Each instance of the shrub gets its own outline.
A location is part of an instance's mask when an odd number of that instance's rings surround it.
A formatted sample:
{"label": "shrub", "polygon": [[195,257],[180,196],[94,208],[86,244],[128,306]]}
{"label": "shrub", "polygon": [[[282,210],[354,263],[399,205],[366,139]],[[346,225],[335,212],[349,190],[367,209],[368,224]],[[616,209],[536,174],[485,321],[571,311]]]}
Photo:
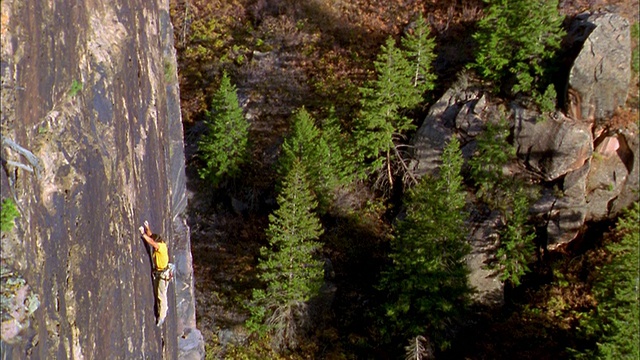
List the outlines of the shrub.
{"label": "shrub", "polygon": [[83,83],[79,81],[74,79],[72,82],[69,92],[69,96],[71,97],[75,97],[76,95],[82,91],[83,87]]}
{"label": "shrub", "polygon": [[15,225],[15,219],[20,216],[20,214],[13,200],[9,198],[5,198],[2,202],[2,207],[0,212],[1,214],[1,223],[0,230],[3,232],[7,232],[12,230]]}

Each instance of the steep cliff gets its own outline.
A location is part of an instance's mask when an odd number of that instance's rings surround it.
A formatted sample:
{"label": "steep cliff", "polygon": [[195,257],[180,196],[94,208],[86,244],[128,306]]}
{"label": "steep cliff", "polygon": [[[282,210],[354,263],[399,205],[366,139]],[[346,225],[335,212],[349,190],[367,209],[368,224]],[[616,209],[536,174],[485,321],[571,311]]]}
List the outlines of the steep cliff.
{"label": "steep cliff", "polygon": [[[2,233],[2,256],[3,278],[10,275],[27,283],[30,301],[13,305],[32,306],[24,319],[11,319],[11,313],[3,312],[2,359],[145,359],[202,358],[204,353],[202,338],[195,326],[195,312],[189,232],[184,215],[186,204],[183,139],[175,56],[168,0],[146,1],[138,0],[73,2],[2,0],[2,113],[2,198],[14,199],[20,214],[13,231]],[[175,281],[169,285],[169,313],[165,327],[156,328],[150,252],[136,230],[146,218],[168,241],[171,259],[177,266]]]}

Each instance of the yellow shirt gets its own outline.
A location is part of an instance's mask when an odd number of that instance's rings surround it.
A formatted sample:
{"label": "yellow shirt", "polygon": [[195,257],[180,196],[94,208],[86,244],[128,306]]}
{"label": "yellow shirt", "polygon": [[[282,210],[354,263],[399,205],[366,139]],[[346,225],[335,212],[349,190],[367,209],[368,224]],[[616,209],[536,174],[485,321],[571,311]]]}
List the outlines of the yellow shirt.
{"label": "yellow shirt", "polygon": [[158,249],[153,251],[153,255],[152,256],[157,270],[161,270],[165,269],[168,265],[169,261],[167,244],[163,242],[158,242]]}

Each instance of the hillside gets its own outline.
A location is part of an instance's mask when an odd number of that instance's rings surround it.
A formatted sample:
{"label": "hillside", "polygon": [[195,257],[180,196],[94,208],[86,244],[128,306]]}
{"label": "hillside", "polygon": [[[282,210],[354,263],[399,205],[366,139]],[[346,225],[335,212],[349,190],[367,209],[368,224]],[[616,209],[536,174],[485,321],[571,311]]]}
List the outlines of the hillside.
{"label": "hillside", "polygon": [[[435,88],[426,94],[424,103],[411,113],[418,130],[406,134],[407,138],[419,139],[425,118],[457,123],[461,109],[476,115],[474,108],[486,93],[496,107],[510,105],[515,99],[501,93],[497,95],[471,74],[468,84],[481,84],[451,96],[448,91],[460,84],[461,72],[474,59],[476,48],[472,36],[486,9],[483,1],[307,1],[266,0],[204,1],[172,1],[172,19],[175,31],[187,160],[187,187],[189,191],[188,223],[192,231],[198,326],[205,338],[209,358],[273,357],[245,327],[252,288],[262,286],[257,279],[260,250],[267,242],[268,215],[275,209],[278,177],[275,170],[294,110],[303,106],[318,119],[326,118],[332,105],[344,128],[351,129],[360,109],[358,89],[376,77],[373,63],[388,35],[398,40],[409,31],[417,13],[425,15],[435,41]],[[441,358],[569,358],[568,348],[587,348],[595,344],[577,333],[579,313],[595,309],[588,274],[600,264],[601,238],[615,218],[616,198],[598,216],[594,209],[574,215],[575,208],[554,208],[556,192],[572,193],[569,184],[581,184],[580,169],[571,162],[560,176],[551,173],[543,158],[532,168],[535,152],[521,153],[518,174],[545,188],[548,202],[533,210],[556,214],[552,220],[551,239],[544,261],[532,254],[529,273],[518,287],[502,289],[502,282],[497,287],[504,306],[496,308],[473,308],[464,322],[450,331],[460,334],[449,351],[440,352]],[[318,301],[319,313],[305,343],[282,358],[398,358],[400,345],[383,342],[377,310],[381,298],[377,288],[382,270],[389,264],[390,238],[395,220],[402,212],[405,188],[374,187],[375,179],[366,179],[339,196],[337,210],[322,217],[326,287]],[[224,70],[236,86],[243,111],[250,124],[251,157],[239,176],[214,187],[198,177],[198,169],[203,166],[196,143],[207,131],[204,121]],[[560,5],[564,30],[583,12],[613,12],[637,24],[638,1],[562,1]],[[605,121],[617,129],[629,129],[625,139],[637,138],[637,76],[635,72],[625,107]],[[563,43],[561,84],[583,43]],[[566,93],[559,92],[558,111],[573,121],[578,117],[567,108]],[[589,147],[592,153],[608,134],[591,131]],[[630,159],[638,158],[637,143],[629,140]],[[477,223],[490,222],[480,207],[475,214]],[[589,125],[582,124],[576,133],[588,133]],[[513,141],[516,120],[510,117]],[[633,189],[632,169],[627,183]],[[456,112],[447,116],[445,108]]]}

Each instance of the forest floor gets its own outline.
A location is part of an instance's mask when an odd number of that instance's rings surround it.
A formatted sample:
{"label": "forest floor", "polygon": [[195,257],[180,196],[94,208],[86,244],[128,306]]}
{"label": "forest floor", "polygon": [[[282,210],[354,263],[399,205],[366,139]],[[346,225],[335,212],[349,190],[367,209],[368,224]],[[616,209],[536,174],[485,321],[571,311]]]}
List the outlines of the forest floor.
{"label": "forest floor", "polygon": [[[274,177],[272,166],[291,111],[304,104],[313,113],[322,114],[331,103],[342,117],[349,118],[358,86],[371,75],[371,64],[382,42],[388,35],[399,36],[418,10],[428,15],[436,41],[438,84],[431,97],[438,98],[473,55],[471,34],[484,6],[481,0],[436,1],[398,0],[321,0],[302,2],[291,0],[172,0],[172,13],[178,56],[190,197],[189,210],[196,293],[197,325],[204,335],[209,356],[223,358],[226,343],[241,342],[245,336],[243,324],[248,312],[245,307],[256,281],[255,267],[260,247],[267,242],[264,233],[273,204]],[[441,356],[454,359],[560,359],[569,357],[568,349],[587,347],[574,333],[581,314],[595,306],[589,287],[589,271],[603,255],[598,240],[611,224],[594,224],[588,235],[547,255],[544,261],[532,264],[534,270],[519,287],[505,294],[506,306],[498,310],[472,309],[451,350]],[[332,224],[324,256],[332,261],[330,307],[305,351],[290,358],[354,359],[387,358],[392,350],[376,346],[371,309],[375,300],[375,284],[387,252],[385,210],[373,200],[372,195],[363,190],[344,201],[368,207],[369,216],[359,219],[344,217],[325,219]],[[196,140],[203,130],[202,120],[223,69],[229,72],[252,119],[253,161],[245,170],[242,179],[225,185],[225,195],[211,189],[197,177]],[[622,15],[637,16],[638,1],[628,0],[561,0],[562,12],[568,16],[612,6]],[[637,84],[635,80],[629,101],[638,108]],[[357,236],[346,239],[341,235],[346,227]],[[275,52],[278,59],[268,57]]]}

